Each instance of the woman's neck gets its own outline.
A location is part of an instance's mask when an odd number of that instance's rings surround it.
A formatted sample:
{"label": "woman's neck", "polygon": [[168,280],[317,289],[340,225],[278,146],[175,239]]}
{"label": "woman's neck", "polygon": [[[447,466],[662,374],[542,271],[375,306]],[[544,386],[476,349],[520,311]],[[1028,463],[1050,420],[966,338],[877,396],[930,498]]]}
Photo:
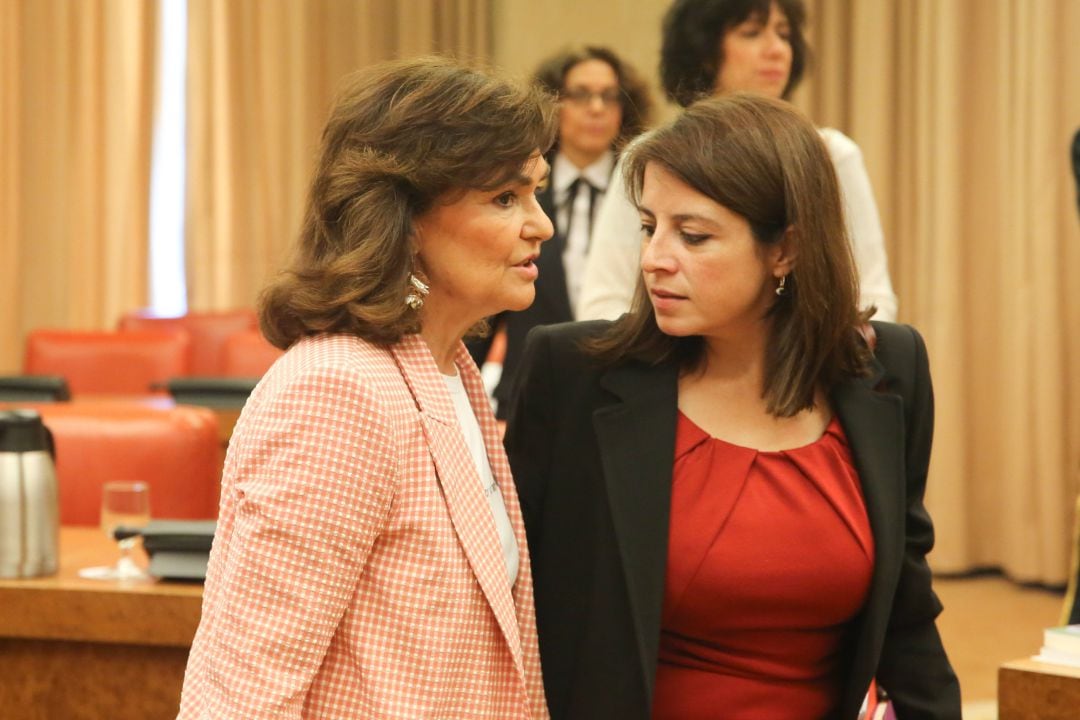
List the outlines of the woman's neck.
{"label": "woman's neck", "polygon": [[716,337],[704,337],[704,354],[698,373],[703,378],[714,380],[756,382],[760,388],[764,377],[765,350],[768,339],[767,330],[763,328],[755,331],[738,332],[737,337],[728,338]]}
{"label": "woman's neck", "polygon": [[765,392],[765,349],[768,338],[763,334],[759,342],[752,340],[754,334],[746,334],[738,341],[723,343],[707,338],[705,356],[699,369],[685,374],[679,380],[678,408],[709,434],[736,444],[761,450],[780,450],[806,445],[820,438],[831,418],[831,413],[824,392],[815,392],[815,406],[789,417],[778,417],[769,412]]}
{"label": "woman's neck", "polygon": [[455,359],[460,342],[473,323],[462,326],[462,323],[442,322],[425,311],[421,319],[421,330],[420,334],[428,346],[441,373],[452,376],[457,374]]}
{"label": "woman's neck", "polygon": [[599,160],[605,154],[606,150],[598,152],[586,152],[575,148],[565,147],[560,147],[559,152],[579,170],[583,170]]}

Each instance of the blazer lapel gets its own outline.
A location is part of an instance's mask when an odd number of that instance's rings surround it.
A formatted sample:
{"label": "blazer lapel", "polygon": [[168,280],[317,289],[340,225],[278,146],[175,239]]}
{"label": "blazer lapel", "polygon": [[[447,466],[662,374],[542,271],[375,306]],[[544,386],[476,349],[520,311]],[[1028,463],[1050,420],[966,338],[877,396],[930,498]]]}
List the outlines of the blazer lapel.
{"label": "blazer lapel", "polygon": [[864,500],[875,544],[875,561],[868,598],[853,631],[857,640],[852,661],[852,672],[842,707],[853,717],[875,672],[876,660],[880,655],[894,591],[901,567],[904,548],[905,493],[904,416],[900,396],[874,390],[883,377],[884,369],[875,359],[871,376],[844,381],[832,391],[831,400],[848,440],[861,484]]}
{"label": "blazer lapel", "polygon": [[[439,483],[455,532],[481,588],[500,626],[519,668],[521,664],[521,644],[513,599],[501,552],[501,545],[488,502],[484,497],[477,471],[460,429],[449,393],[427,346],[419,335],[409,335],[391,349],[418,408],[423,429]],[[456,359],[459,370],[473,364],[463,344]],[[476,405],[476,383],[463,377],[472,405]],[[485,442],[490,449],[490,438],[485,433]]]}
{"label": "blazer lapel", "polygon": [[672,364],[653,368],[631,365],[614,368],[602,376],[601,385],[616,396],[616,401],[595,411],[593,417],[617,545],[623,562],[631,611],[635,620],[641,670],[648,697],[652,697],[658,652],[667,555],[672,469],[674,457],[677,399],[677,370]]}

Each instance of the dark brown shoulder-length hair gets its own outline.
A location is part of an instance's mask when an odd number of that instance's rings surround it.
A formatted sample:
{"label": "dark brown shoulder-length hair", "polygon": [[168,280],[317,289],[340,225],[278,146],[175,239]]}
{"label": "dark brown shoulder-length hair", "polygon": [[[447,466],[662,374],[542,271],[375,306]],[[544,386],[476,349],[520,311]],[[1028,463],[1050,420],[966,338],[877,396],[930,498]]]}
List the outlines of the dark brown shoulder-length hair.
{"label": "dark brown shoulder-length hair", "polygon": [[531,157],[549,150],[558,127],[553,98],[534,86],[519,85],[444,58],[426,57],[379,64],[353,74],[340,94],[325,127],[299,239],[290,265],[262,291],[259,310],[261,330],[274,345],[284,349],[303,336],[325,332],[352,333],[374,343],[390,344],[419,329],[419,315],[405,304],[416,250],[413,239],[414,220],[447,193],[472,189],[493,189],[514,180]]}
{"label": "dark brown shoulder-length hair", "polygon": [[776,3],[789,24],[792,61],[789,79],[782,93],[783,98],[789,98],[800,82],[809,61],[809,51],[805,37],[806,12],[803,0],[674,0],[663,18],[660,69],[661,83],[668,97],[684,107],[701,98],[714,94],[717,75],[725,59],[721,56],[722,40],[728,31],[752,17],[767,20],[772,4]]}
{"label": "dark brown shoulder-length hair", "polygon": [[633,66],[623,60],[613,51],[605,47],[587,45],[565,49],[541,62],[534,75],[534,81],[551,94],[559,97],[565,90],[565,78],[573,67],[588,60],[599,60],[609,65],[614,71],[619,83],[622,117],[619,133],[612,148],[617,152],[629,141],[641,133],[649,123],[653,106],[651,94],[647,86]]}
{"label": "dark brown shoulder-length hair", "polygon": [[[690,187],[747,220],[755,239],[762,247],[783,241],[786,232],[794,254],[794,266],[786,281],[786,292],[777,298],[769,310],[769,338],[765,352],[764,400],[771,415],[785,418],[813,406],[816,388],[828,389],[844,378],[866,374],[871,355],[858,330],[873,311],[858,311],[858,282],[844,221],[839,186],[829,154],[813,125],[786,102],[747,94],[737,93],[694,103],[674,122],[644,136],[627,150],[624,178],[634,203],[640,202],[645,168],[650,162],[660,164]],[[704,360],[704,341],[700,336],[680,337],[665,335],[659,328],[643,282],[640,277],[631,310],[588,347],[603,365],[617,364],[631,358],[650,364],[677,362],[686,372],[698,368]]]}

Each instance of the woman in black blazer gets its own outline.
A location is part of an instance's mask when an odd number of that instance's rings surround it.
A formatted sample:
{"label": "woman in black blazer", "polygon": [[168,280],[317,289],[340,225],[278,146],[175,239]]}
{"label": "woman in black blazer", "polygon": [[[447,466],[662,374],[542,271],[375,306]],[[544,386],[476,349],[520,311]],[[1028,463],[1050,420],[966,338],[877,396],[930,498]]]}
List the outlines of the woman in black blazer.
{"label": "woman in black blazer", "polygon": [[[697,103],[672,124],[648,135],[628,151],[628,184],[643,221],[642,277],[632,311],[618,320],[539,327],[529,335],[505,440],[523,509],[532,559],[545,689],[553,719],[837,718],[855,720],[873,679],[889,694],[900,718],[960,718],[959,688],[934,623],[941,609],[925,558],[933,544],[933,530],[923,502],[932,433],[933,399],[925,346],[914,328],[867,322],[857,308],[857,281],[844,231],[839,192],[827,153],[812,125],[781,101],[735,95]],[[837,498],[815,504],[845,480],[812,470],[765,480],[750,471],[743,487],[772,492],[780,484],[820,511],[799,514],[780,501],[748,526],[696,513],[684,494],[699,479],[702,498],[741,480],[738,469],[720,464],[699,478],[680,464],[688,428],[727,450],[761,463],[787,460],[828,440],[839,468],[850,468],[847,521],[830,512]],[[672,595],[693,533],[713,540],[687,597]],[[842,623],[798,627],[805,608],[840,607]],[[757,575],[768,590],[758,608],[737,603],[758,589],[733,578]],[[805,523],[814,540],[776,548],[774,539]],[[743,489],[724,518],[739,518],[757,494]],[[799,649],[805,636],[826,642],[813,658]],[[687,627],[682,605],[699,608]],[[738,645],[748,632],[762,647]],[[853,542],[859,528],[873,541]]]}

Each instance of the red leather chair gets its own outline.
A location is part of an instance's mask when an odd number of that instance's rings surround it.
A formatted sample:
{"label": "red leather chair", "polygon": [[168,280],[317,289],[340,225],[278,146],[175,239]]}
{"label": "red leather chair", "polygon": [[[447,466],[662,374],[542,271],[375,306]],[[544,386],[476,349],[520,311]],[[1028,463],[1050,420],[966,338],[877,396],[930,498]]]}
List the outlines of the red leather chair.
{"label": "red leather chair", "polygon": [[190,366],[190,341],[188,335],[180,330],[167,331],[112,332],[57,330],[34,330],[28,335],[23,373],[30,375],[58,375],[66,378],[72,394],[144,394],[163,391],[165,383],[169,378],[188,375]]}
{"label": "red leather chair", "polygon": [[241,377],[260,378],[284,352],[266,340],[258,330],[254,330],[234,334],[226,340],[223,352],[223,375],[227,377]]}
{"label": "red leather chair", "polygon": [[54,436],[61,523],[72,525],[95,525],[99,524],[103,483],[119,480],[139,480],[149,484],[152,518],[208,519],[216,517],[223,453],[216,414],[207,408],[172,405],[171,401],[77,400],[67,403],[19,404],[37,410]]}
{"label": "red leather chair", "polygon": [[190,376],[223,376],[222,354],[225,341],[235,333],[257,329],[257,317],[253,309],[239,309],[234,311],[212,312],[193,312],[182,316],[169,318],[153,316],[144,311],[129,313],[121,317],[118,328],[122,331],[145,330],[174,330],[181,329],[187,332],[191,339],[191,357]]}

